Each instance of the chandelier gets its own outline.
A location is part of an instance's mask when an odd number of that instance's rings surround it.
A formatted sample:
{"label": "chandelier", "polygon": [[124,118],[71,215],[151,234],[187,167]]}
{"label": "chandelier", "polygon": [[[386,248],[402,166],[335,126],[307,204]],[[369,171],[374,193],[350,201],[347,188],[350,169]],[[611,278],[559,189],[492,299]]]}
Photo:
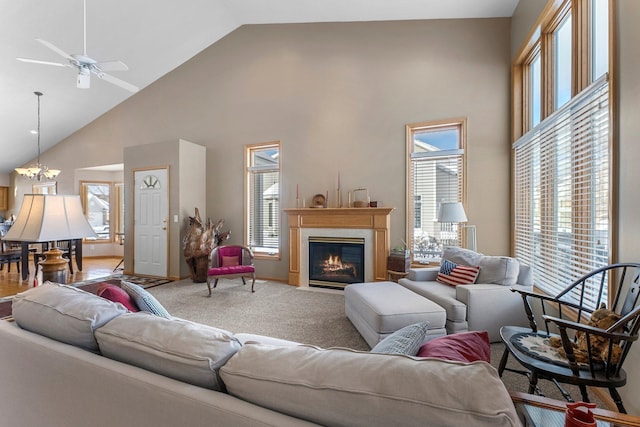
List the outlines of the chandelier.
{"label": "chandelier", "polygon": [[16,168],[15,170],[19,175],[35,181],[41,181],[44,179],[50,180],[55,178],[60,174],[61,170],[50,169],[40,163],[40,98],[43,94],[37,91],[33,93],[37,96],[37,118],[38,116],[37,125],[37,146],[38,150],[37,157],[37,161],[35,165],[32,165],[27,168]]}

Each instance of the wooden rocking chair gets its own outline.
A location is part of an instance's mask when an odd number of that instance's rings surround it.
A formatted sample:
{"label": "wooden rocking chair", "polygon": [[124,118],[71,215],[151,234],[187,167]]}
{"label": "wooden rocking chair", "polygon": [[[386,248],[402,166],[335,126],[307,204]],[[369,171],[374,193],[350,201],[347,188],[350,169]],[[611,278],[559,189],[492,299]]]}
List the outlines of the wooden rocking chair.
{"label": "wooden rocking chair", "polygon": [[[587,386],[607,388],[619,411],[626,414],[622,400],[616,388],[626,385],[627,377],[622,367],[633,342],[637,340],[640,326],[640,263],[621,263],[607,266],[588,273],[554,296],[544,295],[525,291],[513,290],[521,294],[524,304],[524,308],[530,323],[530,328],[503,326],[499,332],[506,347],[498,369],[500,376],[506,370],[522,373],[529,377],[529,393],[541,394],[537,385],[539,378],[553,381],[568,401],[573,401],[570,395],[561,387],[560,383],[578,385],[584,402],[589,402]],[[604,302],[607,288],[613,295],[610,310],[618,315],[611,326],[604,328],[590,326],[585,323],[595,310],[584,305],[589,301],[589,307],[599,307]],[[553,337],[557,337],[566,356],[550,357],[543,355],[537,350],[522,344],[537,339],[546,344]],[[508,355],[512,355],[527,371],[506,369]],[[586,345],[586,361],[584,353],[577,350],[575,342],[579,340]],[[546,330],[539,331],[535,315],[541,315]]]}

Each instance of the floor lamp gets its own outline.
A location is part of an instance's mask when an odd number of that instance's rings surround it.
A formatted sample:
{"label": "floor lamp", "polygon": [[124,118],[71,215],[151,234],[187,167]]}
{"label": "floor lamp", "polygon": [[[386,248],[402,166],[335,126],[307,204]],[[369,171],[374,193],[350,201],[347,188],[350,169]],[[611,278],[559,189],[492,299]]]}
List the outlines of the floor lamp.
{"label": "floor lamp", "polygon": [[438,217],[438,222],[447,223],[463,223],[462,227],[466,228],[470,231],[467,236],[467,247],[475,252],[477,251],[476,238],[476,229],[475,225],[467,225],[468,220],[463,206],[461,202],[443,202],[440,206]]}
{"label": "floor lamp", "polygon": [[62,240],[70,240],[88,237],[97,237],[91,226],[84,215],[79,195],[57,195],[25,194],[20,211],[13,225],[5,235],[4,239],[10,241],[35,243],[54,242],[50,250],[44,253],[45,259],[38,264],[42,267],[42,278],[43,282],[48,280],[59,283],[66,283],[67,264],[70,260],[62,259],[62,252],[56,246],[56,242]]}

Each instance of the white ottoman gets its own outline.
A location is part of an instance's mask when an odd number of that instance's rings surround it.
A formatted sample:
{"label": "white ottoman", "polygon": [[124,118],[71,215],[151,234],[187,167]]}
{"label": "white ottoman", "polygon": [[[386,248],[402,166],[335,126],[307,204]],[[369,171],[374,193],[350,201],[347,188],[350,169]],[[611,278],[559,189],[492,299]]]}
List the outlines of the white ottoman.
{"label": "white ottoman", "polygon": [[445,323],[447,314],[443,308],[431,301],[393,282],[369,282],[351,284],[345,287],[345,313],[370,347],[374,347],[380,340],[405,326],[424,321],[430,322],[425,341],[438,337],[446,335]]}

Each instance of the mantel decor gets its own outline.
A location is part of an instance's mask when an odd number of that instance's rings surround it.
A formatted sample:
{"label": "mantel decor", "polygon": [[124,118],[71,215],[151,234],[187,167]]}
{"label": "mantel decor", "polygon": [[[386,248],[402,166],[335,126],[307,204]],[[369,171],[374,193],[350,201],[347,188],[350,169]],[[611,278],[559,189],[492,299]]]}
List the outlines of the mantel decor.
{"label": "mantel decor", "polygon": [[196,283],[202,283],[207,281],[207,275],[209,256],[212,250],[224,241],[228,239],[230,235],[230,231],[222,232],[220,231],[224,222],[223,218],[214,224],[209,218],[204,225],[197,207],[195,209],[195,216],[189,218],[189,228],[183,240],[183,253],[190,270],[191,279]]}

